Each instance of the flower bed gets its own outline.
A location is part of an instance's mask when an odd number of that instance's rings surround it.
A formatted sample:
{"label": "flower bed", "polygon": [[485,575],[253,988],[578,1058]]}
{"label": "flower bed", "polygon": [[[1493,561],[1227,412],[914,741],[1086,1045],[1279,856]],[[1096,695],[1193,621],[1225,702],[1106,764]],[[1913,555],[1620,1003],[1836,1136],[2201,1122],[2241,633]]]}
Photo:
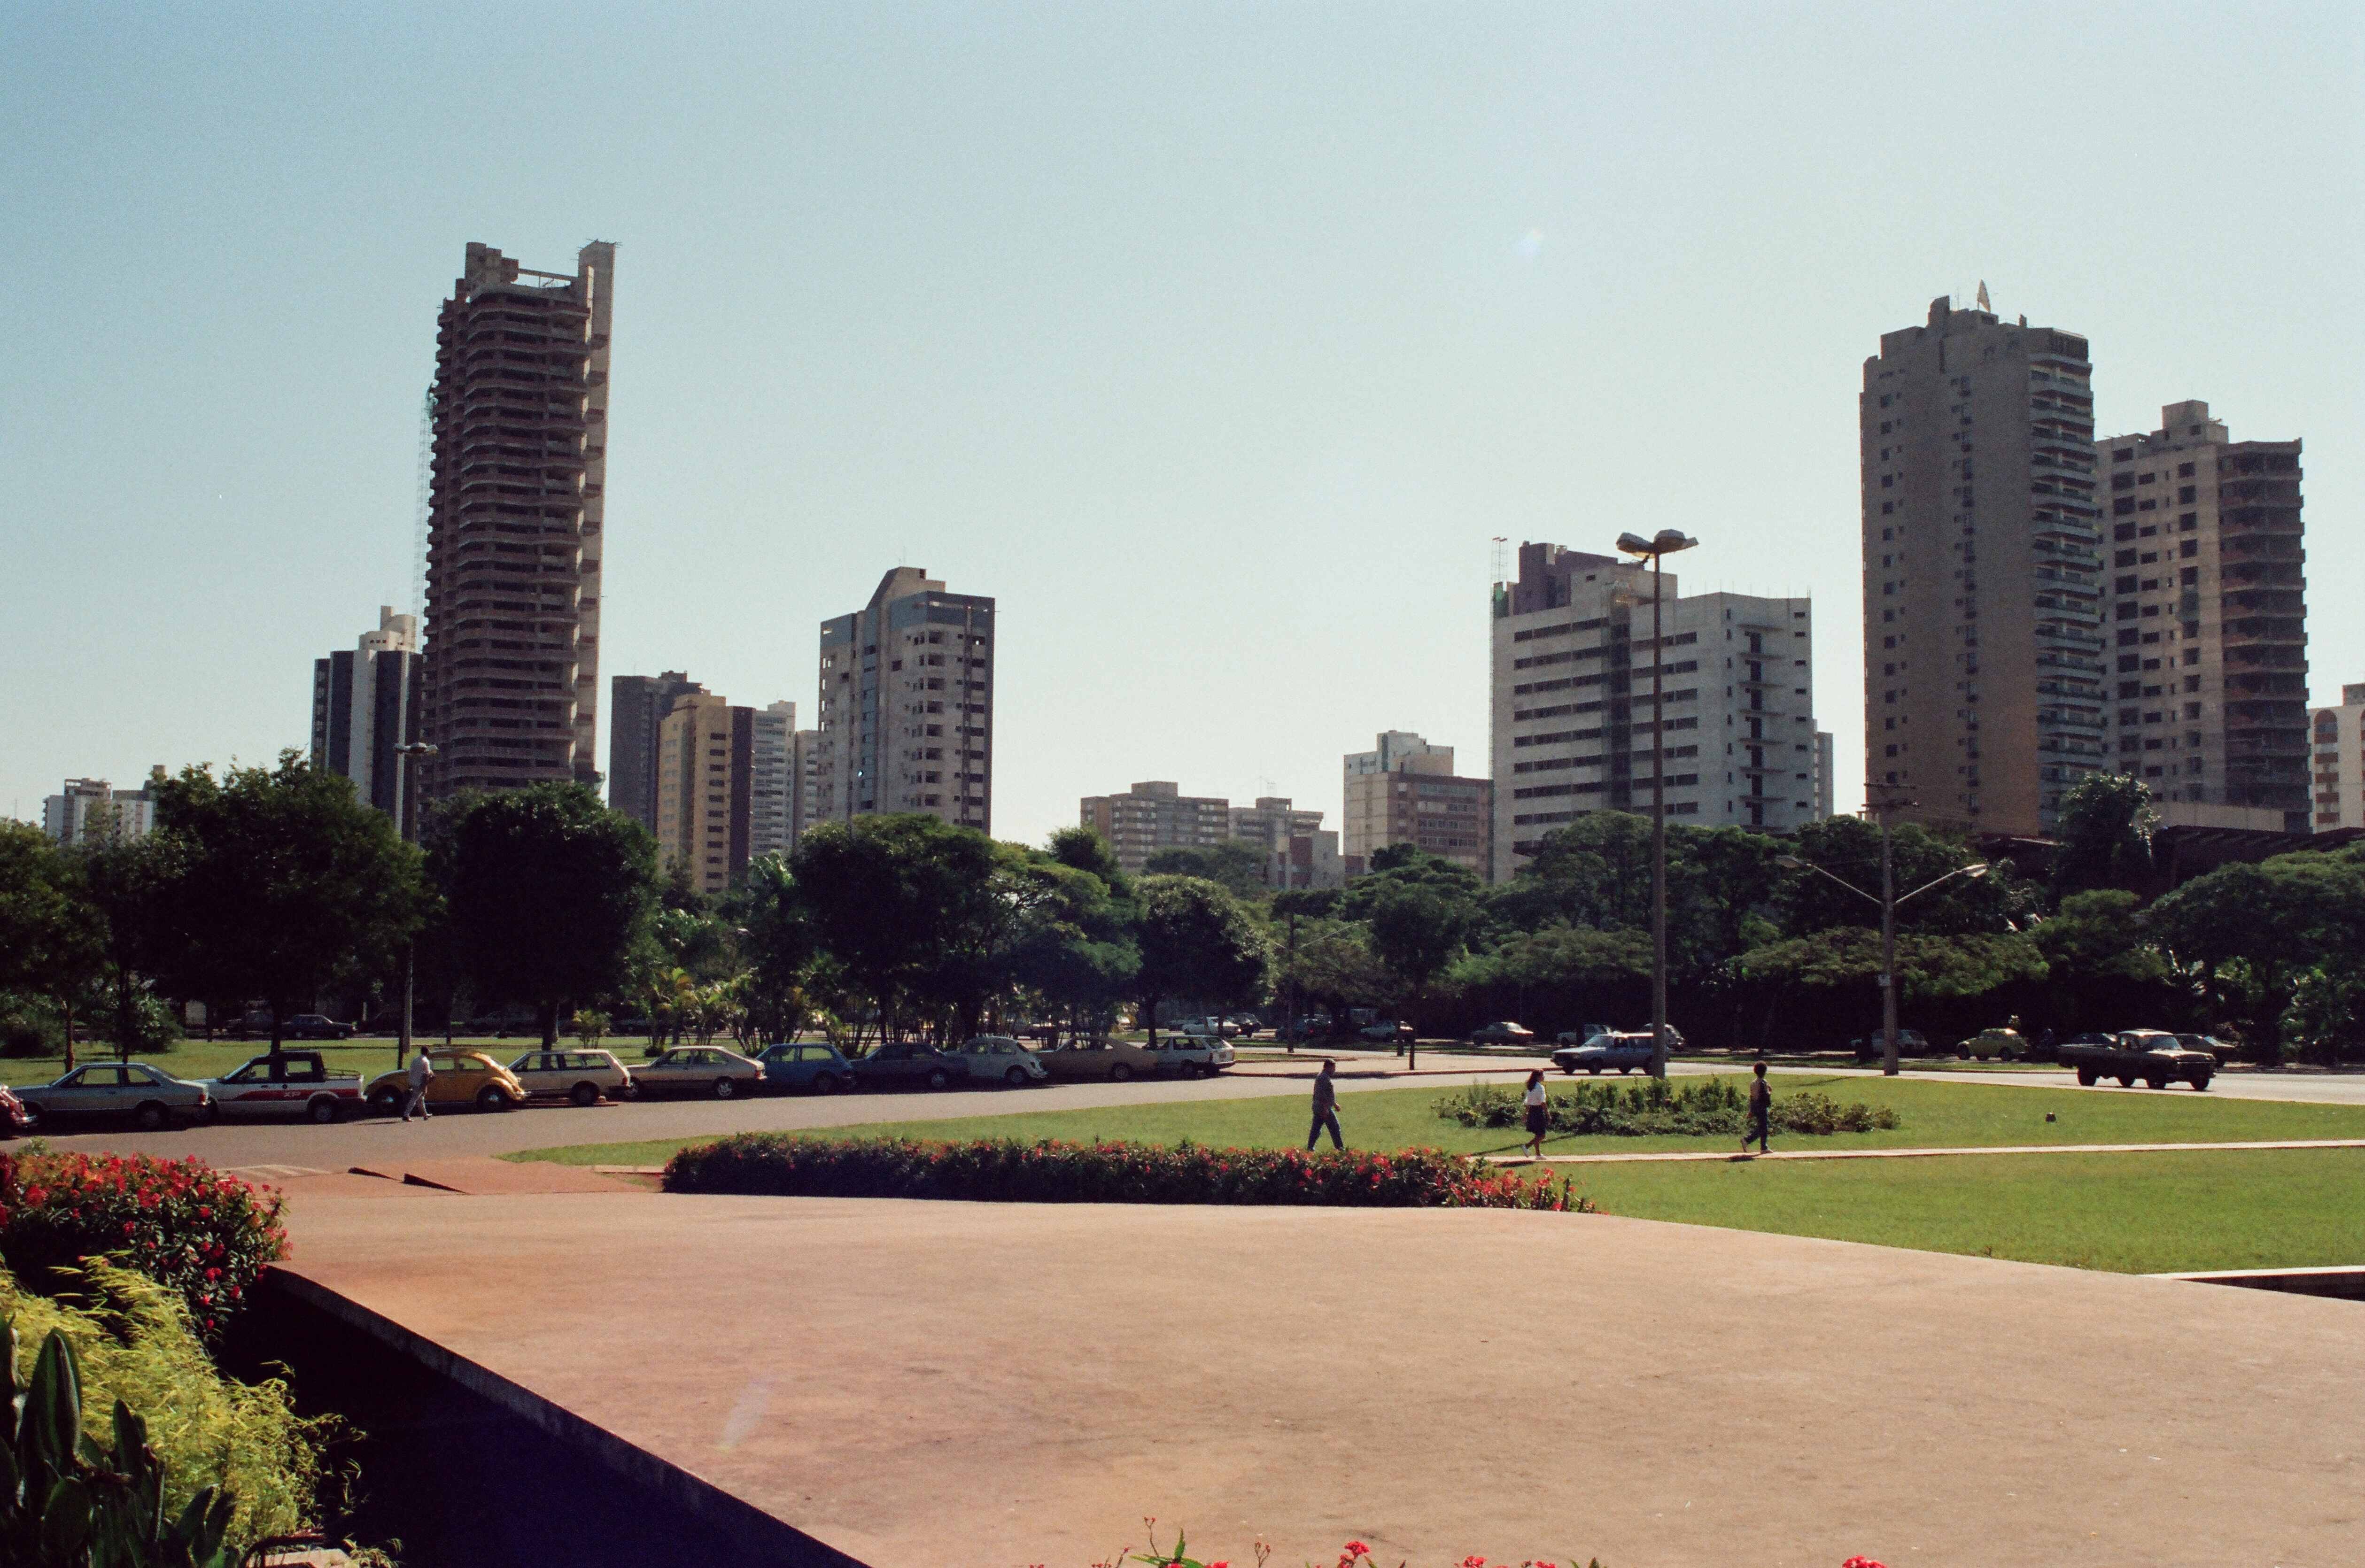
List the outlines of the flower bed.
{"label": "flower bed", "polygon": [[266,1265],[286,1254],[279,1194],[255,1189],[195,1159],[166,1162],[151,1158],[41,1153],[0,1159],[0,1261],[26,1286],[50,1294],[73,1288],[75,1268],[87,1259],[108,1257],[177,1294],[186,1304],[195,1330],[216,1342]]}
{"label": "flower bed", "polygon": [[1592,1204],[1561,1182],[1499,1173],[1466,1159],[1427,1148],[1391,1152],[1305,1152],[1105,1142],[1090,1144],[988,1139],[952,1143],[925,1143],[890,1138],[835,1139],[779,1134],[744,1134],[677,1152],[665,1170],[663,1188],[671,1193],[927,1198],[1001,1202],[1473,1207],[1591,1212]]}
{"label": "flower bed", "polygon": [[[1657,1078],[1629,1083],[1586,1083],[1547,1096],[1549,1125],[1552,1132],[1574,1135],[1737,1137],[1747,1124],[1746,1095],[1731,1079],[1703,1078],[1678,1084]],[[1900,1124],[1894,1109],[1853,1103],[1843,1104],[1818,1092],[1775,1095],[1769,1117],[1773,1132],[1818,1136],[1894,1128]],[[1508,1128],[1522,1125],[1520,1092],[1503,1085],[1474,1085],[1438,1101],[1436,1114],[1467,1127]]]}

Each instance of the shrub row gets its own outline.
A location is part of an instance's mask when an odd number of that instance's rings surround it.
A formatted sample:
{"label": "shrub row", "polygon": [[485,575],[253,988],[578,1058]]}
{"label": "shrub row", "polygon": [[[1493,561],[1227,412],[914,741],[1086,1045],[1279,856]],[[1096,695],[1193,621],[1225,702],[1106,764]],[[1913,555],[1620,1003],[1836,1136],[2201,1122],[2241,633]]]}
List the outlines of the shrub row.
{"label": "shrub row", "polygon": [[50,1295],[73,1288],[76,1270],[87,1260],[110,1257],[181,1297],[197,1332],[215,1344],[268,1264],[286,1254],[280,1196],[221,1173],[202,1160],[36,1152],[0,1159],[0,1260],[25,1287]]}
{"label": "shrub row", "polygon": [[999,1139],[936,1144],[891,1138],[834,1139],[779,1134],[744,1134],[677,1152],[665,1170],[663,1188],[671,1193],[926,1198],[992,1202],[1472,1207],[1591,1212],[1593,1205],[1561,1182],[1510,1175],[1433,1148],[1323,1153],[1105,1142],[1091,1144]]}
{"label": "shrub row", "polygon": [[[1586,1083],[1547,1096],[1548,1120],[1552,1132],[1575,1135],[1737,1137],[1746,1125],[1746,1096],[1731,1079],[1705,1078],[1680,1083],[1652,1078],[1631,1083]],[[1821,1093],[1810,1091],[1773,1098],[1769,1120],[1774,1131],[1819,1136],[1898,1127],[1900,1121],[1895,1110],[1855,1102],[1844,1105]],[[1506,1128],[1522,1126],[1521,1092],[1503,1085],[1474,1085],[1438,1101],[1435,1114],[1468,1128]]]}

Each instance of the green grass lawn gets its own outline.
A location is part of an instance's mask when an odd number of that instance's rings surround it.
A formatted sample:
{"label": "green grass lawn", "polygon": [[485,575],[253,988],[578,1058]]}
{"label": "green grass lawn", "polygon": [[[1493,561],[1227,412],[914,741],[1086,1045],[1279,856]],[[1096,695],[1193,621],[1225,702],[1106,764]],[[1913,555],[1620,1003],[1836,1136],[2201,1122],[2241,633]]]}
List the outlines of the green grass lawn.
{"label": "green grass lawn", "polygon": [[[1787,1075],[1775,1080],[1777,1096],[1809,1088],[1838,1100],[1894,1107],[1902,1124],[1896,1129],[1817,1137],[1777,1137],[1786,1148],[1850,1148],[2110,1143],[2242,1141],[2291,1138],[2365,1137],[2365,1107],[2240,1101],[2182,1090],[2141,1093]],[[1301,1147],[1309,1119],[1303,1093],[1239,1100],[1196,1101],[864,1125],[832,1130],[830,1136],[891,1136],[936,1139],[994,1137],[1121,1140],[1169,1144],[1183,1139],[1220,1147]],[[1437,1147],[1460,1153],[1513,1152],[1525,1141],[1518,1129],[1468,1129],[1434,1114],[1436,1103],[1458,1092],[1431,1087],[1349,1092],[1340,1097],[1340,1115],[1351,1146],[1365,1148]],[[657,1164],[692,1138],[542,1149],[521,1157],[581,1164]],[[1606,1153],[1721,1148],[1722,1139],[1557,1136],[1546,1141],[1549,1153]]]}
{"label": "green grass lawn", "polygon": [[2118,1271],[2141,1272],[2365,1263],[2365,1149],[1978,1158],[1799,1163],[1631,1164],[1576,1168],[1576,1186],[1608,1214]]}

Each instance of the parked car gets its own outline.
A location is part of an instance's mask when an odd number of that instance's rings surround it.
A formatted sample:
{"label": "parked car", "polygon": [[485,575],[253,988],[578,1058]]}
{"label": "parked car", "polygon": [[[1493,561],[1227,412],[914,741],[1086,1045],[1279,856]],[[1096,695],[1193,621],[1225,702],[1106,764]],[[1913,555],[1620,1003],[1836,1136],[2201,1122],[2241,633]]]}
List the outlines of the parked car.
{"label": "parked car", "polygon": [[1963,1043],[1963,1049],[1977,1060],[1984,1061],[1993,1058],[2002,1061],[2029,1060],[2034,1047],[2015,1028],[1993,1027],[1982,1031]]}
{"label": "parked car", "polygon": [[2115,1078],[2122,1087],[2130,1087],[2139,1080],[2148,1088],[2160,1089],[2174,1081],[2188,1081],[2195,1091],[2206,1091],[2218,1065],[2213,1053],[2184,1046],[2175,1034],[2153,1029],[2118,1030],[2108,1046],[2066,1045],[2057,1048],[2060,1061],[2075,1070],[2080,1086],[2093,1087],[2102,1078]]}
{"label": "parked car", "polygon": [[898,1041],[883,1043],[852,1063],[857,1081],[866,1088],[880,1088],[923,1083],[930,1089],[941,1090],[969,1078],[967,1065],[956,1056],[939,1051],[922,1042]]}
{"label": "parked car", "polygon": [[1238,1027],[1239,1038],[1245,1039],[1253,1038],[1265,1025],[1263,1020],[1253,1014],[1233,1014],[1230,1021]]}
{"label": "parked car", "polygon": [[631,1070],[614,1055],[603,1049],[530,1050],[512,1060],[508,1067],[531,1097],[566,1099],[580,1108],[594,1105],[602,1096],[617,1102],[632,1096],[635,1083]]}
{"label": "parked car", "polygon": [[1533,1032],[1514,1022],[1501,1021],[1482,1025],[1468,1036],[1470,1043],[1481,1045],[1495,1044],[1522,1045],[1531,1043],[1535,1037]]}
{"label": "parked car", "polygon": [[331,1071],[321,1053],[308,1050],[256,1056],[231,1072],[204,1082],[218,1116],[236,1120],[301,1118],[323,1125],[360,1113],[365,1106],[360,1074]]}
{"label": "parked car", "polygon": [[280,1033],[283,1039],[309,1040],[342,1040],[353,1037],[354,1031],[352,1025],[316,1013],[292,1014]]}
{"label": "parked car", "polygon": [[1220,1038],[1236,1038],[1239,1032],[1239,1026],[1225,1017],[1210,1016],[1182,1020],[1177,1027],[1179,1033]]}
{"label": "parked car", "polygon": [[1653,1059],[1653,1036],[1649,1031],[1625,1032],[1604,1031],[1580,1045],[1557,1047],[1552,1054],[1552,1063],[1570,1076],[1581,1070],[1596,1075],[1612,1068],[1623,1075],[1638,1069],[1649,1069]]}
{"label": "parked car", "polygon": [[757,1092],[766,1081],[763,1063],[720,1046],[671,1047],[631,1069],[637,1093],[703,1093],[718,1099],[728,1099]]}
{"label": "parked car", "polygon": [[66,1121],[128,1118],[143,1130],[160,1130],[178,1120],[200,1122],[211,1119],[213,1108],[209,1093],[203,1084],[182,1081],[144,1063],[103,1062],[81,1066],[46,1085],[20,1087],[16,1092],[25,1110],[45,1125]]}
{"label": "parked car", "polygon": [[[426,1106],[430,1111],[453,1110],[473,1105],[486,1111],[510,1111],[527,1103],[528,1092],[510,1070],[480,1050],[430,1048],[424,1052],[434,1073],[428,1085]],[[407,1067],[382,1074],[366,1084],[363,1092],[371,1111],[380,1114],[398,1114],[408,1099],[409,1088]]]}
{"label": "parked car", "polygon": [[1045,1081],[1048,1075],[1037,1053],[1013,1036],[978,1036],[966,1042],[954,1055],[962,1064],[971,1082],[998,1083],[1014,1088]]}
{"label": "parked car", "polygon": [[2187,1047],[2209,1053],[2219,1070],[2231,1065],[2239,1058],[2240,1047],[2229,1042],[2206,1035],[2185,1033],[2179,1033],[2177,1036],[2180,1043]]}
{"label": "parked car", "polygon": [[1392,1043],[1410,1042],[1417,1036],[1412,1025],[1400,1021],[1391,1020],[1374,1023],[1358,1029],[1358,1038],[1370,1041]]}
{"label": "parked car", "polygon": [[765,1049],[757,1059],[763,1065],[763,1089],[773,1093],[806,1089],[817,1094],[834,1094],[856,1081],[852,1065],[833,1047],[824,1043],[778,1044]]}
{"label": "parked car", "polygon": [[1578,1029],[1560,1032],[1555,1036],[1555,1044],[1561,1046],[1581,1046],[1600,1036],[1615,1033],[1613,1025],[1604,1023],[1583,1024]]}
{"label": "parked car", "polygon": [[1051,1079],[1062,1081],[1122,1081],[1153,1075],[1159,1070],[1159,1058],[1140,1046],[1127,1042],[1103,1040],[1075,1040],[1059,1049],[1041,1054],[1038,1058]]}
{"label": "parked car", "polygon": [[1233,1047],[1226,1041],[1201,1034],[1164,1034],[1144,1049],[1160,1072],[1189,1079],[1216,1074],[1233,1065],[1237,1057]]}
{"label": "parked car", "polygon": [[34,1115],[9,1088],[0,1084],[0,1139],[6,1139],[32,1130],[36,1124]]}
{"label": "parked car", "polygon": [[[1969,1052],[1962,1047],[1935,1047],[1918,1030],[1900,1028],[1898,1032],[1900,1058],[1933,1058],[1951,1056],[1967,1059]],[[1866,1063],[1885,1058],[1885,1047],[1882,1034],[1875,1034],[1850,1041],[1857,1061]]]}

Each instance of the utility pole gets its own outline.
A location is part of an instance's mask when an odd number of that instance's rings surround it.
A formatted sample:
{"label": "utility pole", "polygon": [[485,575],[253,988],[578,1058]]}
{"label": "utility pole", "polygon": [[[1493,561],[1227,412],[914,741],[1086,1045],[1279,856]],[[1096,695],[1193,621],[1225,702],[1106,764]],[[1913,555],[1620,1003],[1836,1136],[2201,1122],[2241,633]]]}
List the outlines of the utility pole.
{"label": "utility pole", "polygon": [[1664,555],[1696,546],[1698,542],[1677,530],[1666,529],[1649,540],[1630,532],[1621,535],[1617,543],[1618,550],[1650,560],[1653,584],[1652,623],[1653,773],[1653,1049],[1650,1074],[1662,1079],[1666,1076],[1668,1057],[1665,827],[1664,756],[1664,679],[1665,660],[1664,647],[1662,590]]}

